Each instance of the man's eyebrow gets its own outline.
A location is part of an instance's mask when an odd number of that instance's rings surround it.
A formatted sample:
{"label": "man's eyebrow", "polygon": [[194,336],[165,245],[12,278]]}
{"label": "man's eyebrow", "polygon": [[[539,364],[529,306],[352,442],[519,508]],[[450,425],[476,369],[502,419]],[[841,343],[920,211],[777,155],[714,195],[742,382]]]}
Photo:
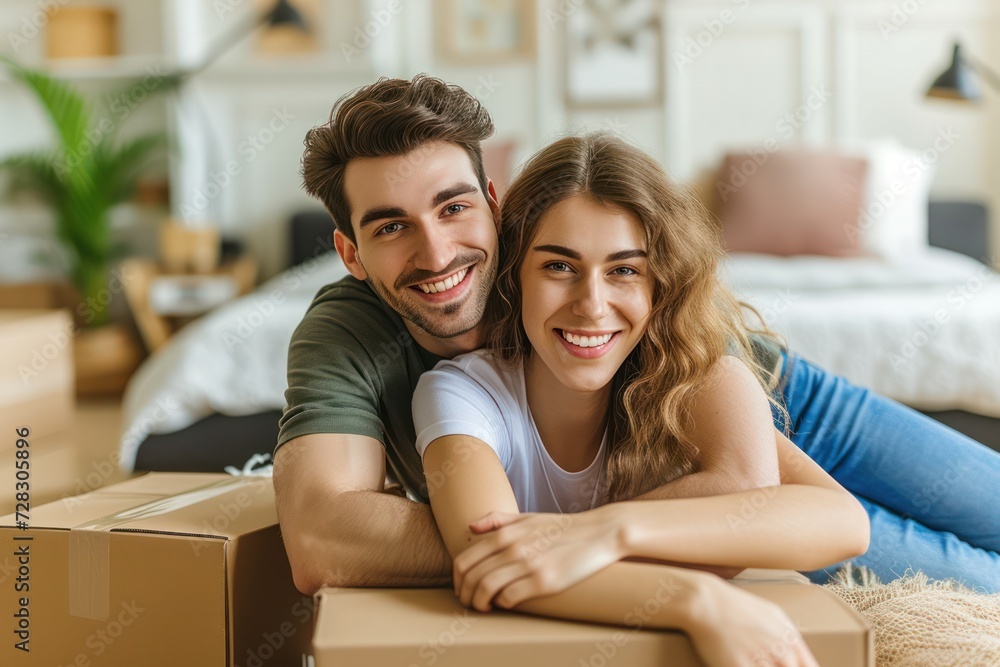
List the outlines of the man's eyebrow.
{"label": "man's eyebrow", "polygon": [[[359,228],[363,228],[373,222],[389,218],[407,217],[407,212],[401,208],[390,206],[377,206],[366,211],[362,216],[359,223]],[[448,188],[437,193],[433,199],[432,206],[437,206],[459,195],[479,191],[476,186],[468,183],[462,182]]]}
{"label": "man's eyebrow", "polygon": [[359,228],[363,228],[370,223],[388,218],[403,217],[407,216],[407,212],[398,207],[386,206],[379,206],[367,210],[362,216],[359,223]]}
{"label": "man's eyebrow", "polygon": [[[551,244],[537,245],[532,250],[562,255],[577,260],[581,260],[582,256],[579,252],[563,246]],[[631,249],[614,252],[608,255],[605,261],[610,262],[636,258],[646,258],[647,254],[644,250],[638,249]]]}
{"label": "man's eyebrow", "polygon": [[477,192],[478,188],[473,184],[462,182],[445,189],[437,193],[433,199],[432,204],[435,207],[459,195]]}

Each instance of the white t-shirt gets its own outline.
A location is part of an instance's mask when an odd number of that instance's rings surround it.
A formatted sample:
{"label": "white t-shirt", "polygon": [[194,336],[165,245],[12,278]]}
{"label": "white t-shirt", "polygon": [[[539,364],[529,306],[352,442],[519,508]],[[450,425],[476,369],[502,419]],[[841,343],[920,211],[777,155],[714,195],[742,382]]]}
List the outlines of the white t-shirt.
{"label": "white t-shirt", "polygon": [[468,435],[482,440],[495,450],[505,470],[521,512],[569,513],[589,510],[602,502],[607,490],[604,469],[607,433],[593,462],[583,471],[569,472],[559,467],[550,457],[542,442],[527,403],[523,369],[511,372],[494,367],[487,350],[477,350],[441,362],[420,377],[414,393],[412,406],[417,450],[422,459],[429,442],[446,435]]}

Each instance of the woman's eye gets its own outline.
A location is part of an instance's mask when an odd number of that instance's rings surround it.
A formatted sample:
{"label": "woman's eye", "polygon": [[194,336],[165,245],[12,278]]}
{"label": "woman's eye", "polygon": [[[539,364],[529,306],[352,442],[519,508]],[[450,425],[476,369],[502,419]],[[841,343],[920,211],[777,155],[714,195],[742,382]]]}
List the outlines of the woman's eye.
{"label": "woman's eye", "polygon": [[625,276],[638,275],[638,271],[631,267],[619,267],[614,269],[613,273],[620,276]]}
{"label": "woman's eye", "polygon": [[467,207],[462,204],[453,204],[446,207],[445,211],[450,214],[456,214],[462,211]]}
{"label": "woman's eye", "polygon": [[545,268],[551,269],[558,272],[563,272],[570,269],[569,265],[563,262],[553,262],[548,264]]}
{"label": "woman's eye", "polygon": [[402,228],[401,224],[397,222],[393,222],[386,225],[381,228],[378,233],[379,235],[390,234],[390,235],[396,232],[396,228]]}

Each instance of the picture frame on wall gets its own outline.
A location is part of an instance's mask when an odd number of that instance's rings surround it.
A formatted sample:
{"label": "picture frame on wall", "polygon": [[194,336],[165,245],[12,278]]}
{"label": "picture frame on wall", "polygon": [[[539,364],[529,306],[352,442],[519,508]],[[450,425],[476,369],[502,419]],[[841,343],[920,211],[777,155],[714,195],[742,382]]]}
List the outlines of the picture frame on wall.
{"label": "picture frame on wall", "polygon": [[656,0],[580,0],[576,10],[566,17],[564,32],[564,70],[565,100],[567,107],[574,109],[593,109],[656,106],[663,103],[663,35],[660,9]]}
{"label": "picture frame on wall", "polygon": [[435,55],[438,60],[446,64],[462,65],[482,63],[499,63],[533,58],[535,54],[536,27],[535,22],[535,0],[435,0],[434,5],[438,27],[435,42]]}

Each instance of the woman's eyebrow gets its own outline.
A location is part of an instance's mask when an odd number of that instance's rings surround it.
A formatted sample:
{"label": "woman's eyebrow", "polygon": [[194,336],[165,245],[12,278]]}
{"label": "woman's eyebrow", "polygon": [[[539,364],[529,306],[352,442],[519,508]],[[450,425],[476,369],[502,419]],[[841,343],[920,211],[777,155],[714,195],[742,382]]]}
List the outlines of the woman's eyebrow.
{"label": "woman's eyebrow", "polygon": [[[582,260],[582,255],[577,251],[563,246],[552,244],[543,244],[533,248],[534,251],[546,252],[565,256],[577,260]],[[647,254],[644,250],[638,249],[631,249],[614,252],[608,255],[605,261],[611,262],[635,258],[646,258]]]}

